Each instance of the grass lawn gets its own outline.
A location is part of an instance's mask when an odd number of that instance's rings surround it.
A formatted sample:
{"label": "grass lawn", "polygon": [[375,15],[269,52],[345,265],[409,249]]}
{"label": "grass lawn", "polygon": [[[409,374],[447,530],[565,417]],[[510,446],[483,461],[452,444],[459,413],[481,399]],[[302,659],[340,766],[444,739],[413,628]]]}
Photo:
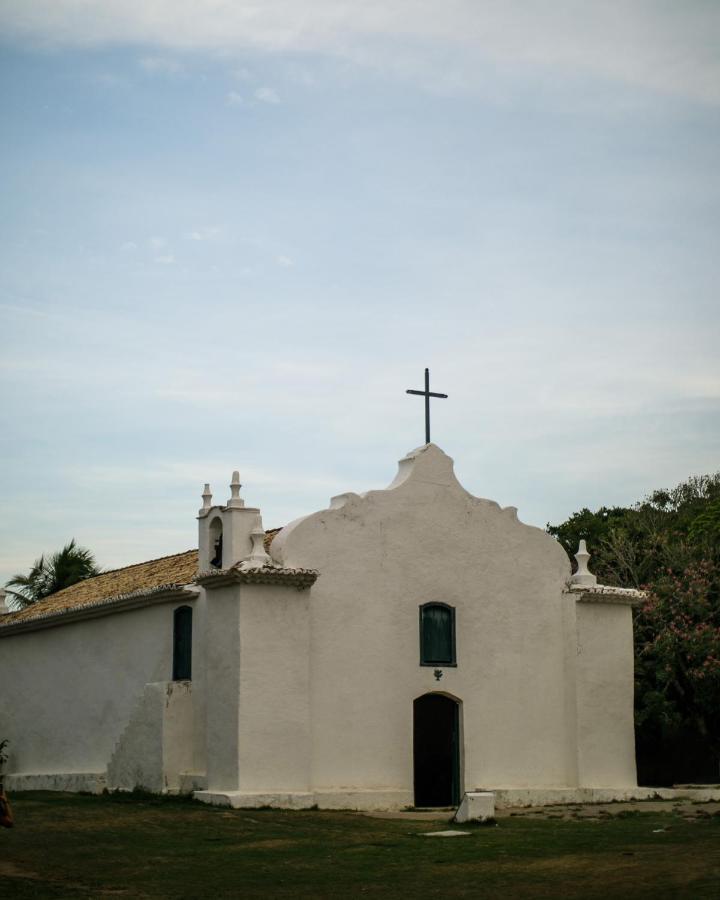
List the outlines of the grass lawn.
{"label": "grass lawn", "polygon": [[497,827],[470,826],[471,836],[448,839],[422,837],[420,833],[448,827],[446,822],[372,818],[349,812],[250,810],[217,809],[187,800],[124,795],[94,796],[37,792],[12,796],[17,827],[0,831],[0,897],[139,897],[340,898],[344,897],[453,898],[457,897],[720,898],[720,815],[710,815],[691,821],[669,812],[630,812],[598,820],[502,818]]}

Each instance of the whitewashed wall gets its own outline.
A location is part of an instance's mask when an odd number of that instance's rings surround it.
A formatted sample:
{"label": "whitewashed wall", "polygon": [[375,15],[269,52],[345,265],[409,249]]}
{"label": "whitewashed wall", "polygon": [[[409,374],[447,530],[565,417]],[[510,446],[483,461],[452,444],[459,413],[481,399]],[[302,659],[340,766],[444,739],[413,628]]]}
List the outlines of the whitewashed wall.
{"label": "whitewashed wall", "polygon": [[310,717],[311,623],[309,611],[310,591],[301,591],[289,586],[246,585],[241,588],[240,631],[241,676],[240,681],[240,791],[259,791],[272,783],[279,792],[302,792],[310,789],[311,726]]}
{"label": "whitewashed wall", "polygon": [[[339,793],[348,789],[404,793],[412,800],[413,780],[412,727],[414,698],[431,691],[443,691],[462,701],[464,790],[485,787],[540,787],[576,785],[575,723],[567,713],[575,694],[568,695],[568,629],[563,620],[563,589],[570,572],[567,556],[557,542],[541,530],[519,523],[514,508],[502,510],[494,503],[470,496],[455,479],[450,459],[432,445],[404,462],[392,490],[344,496],[331,508],[289,525],[272,543],[273,558],[286,565],[317,568],[322,574],[311,590],[312,655],[310,668],[312,737],[312,785],[315,792]],[[456,607],[458,668],[444,667],[441,682],[434,679],[432,668],[419,666],[418,607],[429,601],[441,601]]]}
{"label": "whitewashed wall", "polygon": [[36,631],[26,632],[0,639],[0,737],[9,739],[10,757],[5,771],[19,774],[104,773],[118,741],[140,703],[147,683],[169,681],[172,677],[173,610],[181,603],[168,603]]}
{"label": "whitewashed wall", "polygon": [[632,616],[630,607],[605,603],[577,603],[577,690],[578,766],[579,781],[584,786],[635,786],[636,772],[634,737],[634,698]]}

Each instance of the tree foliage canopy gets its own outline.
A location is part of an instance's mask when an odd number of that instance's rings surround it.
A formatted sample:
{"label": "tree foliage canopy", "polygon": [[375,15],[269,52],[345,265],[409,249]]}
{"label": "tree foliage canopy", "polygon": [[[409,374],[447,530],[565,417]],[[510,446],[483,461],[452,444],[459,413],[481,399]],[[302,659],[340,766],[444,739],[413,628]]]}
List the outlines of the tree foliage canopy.
{"label": "tree foliage canopy", "polygon": [[697,734],[716,757],[720,756],[720,473],[689,478],[672,490],[657,490],[631,507],[602,507],[596,513],[584,508],[559,525],[548,525],[546,529],[562,543],[572,560],[580,538],[585,538],[592,556],[590,567],[601,583],[647,589],[649,599],[635,614],[636,719],[639,745],[661,748],[663,740]]}
{"label": "tree foliage canopy", "polygon": [[101,573],[91,551],[76,544],[73,539],[59,551],[46,558],[45,554],[35,561],[27,575],[16,574],[6,583],[5,587],[13,605],[20,609],[28,606],[75,583]]}

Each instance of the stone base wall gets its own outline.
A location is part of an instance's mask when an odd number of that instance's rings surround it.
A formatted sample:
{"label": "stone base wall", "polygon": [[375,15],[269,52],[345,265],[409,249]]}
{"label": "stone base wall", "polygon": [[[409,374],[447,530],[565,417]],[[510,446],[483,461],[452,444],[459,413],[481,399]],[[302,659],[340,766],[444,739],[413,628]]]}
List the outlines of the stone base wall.
{"label": "stone base wall", "polygon": [[252,793],[237,791],[196,791],[194,795],[195,799],[214,805],[236,808],[251,808],[268,807],[286,809],[308,809],[314,807],[325,809],[378,810],[401,810],[409,808],[413,805],[413,797],[411,792],[399,791],[361,791],[270,793]]}
{"label": "stone base wall", "polygon": [[689,799],[703,801],[720,800],[720,788],[704,788],[690,789],[645,787],[625,788],[575,788],[520,789],[498,789],[494,791],[496,809],[523,806],[544,806],[574,804],[590,804],[657,799],[669,800],[678,799]]}
{"label": "stone base wall", "polygon": [[[340,791],[257,793],[234,791],[220,792],[203,790],[205,776],[199,773],[182,773],[178,790],[166,790],[162,793],[189,793],[194,790],[194,799],[213,805],[234,808],[252,808],[269,807],[283,809],[340,809],[364,811],[394,811],[411,809],[413,805],[412,793],[403,791]],[[568,788],[522,789],[503,788],[493,791],[496,808],[521,807],[651,800],[693,800],[699,802],[720,801],[720,786],[673,788]],[[57,791],[100,794],[109,788],[106,773],[18,773],[4,775],[3,780],[6,791],[10,793],[25,791]]]}
{"label": "stone base wall", "polygon": [[[395,811],[412,809],[414,800],[411,792],[389,791],[266,793],[195,791],[194,796],[197,800],[214,805],[235,808],[251,808],[268,807],[286,809],[308,809],[316,806],[321,809],[340,809],[364,811]],[[642,787],[638,788],[557,788],[535,789],[499,789],[493,792],[497,810],[512,807],[539,807],[556,805],[602,803],[659,799],[688,799],[702,801],[720,801],[720,788],[703,788],[679,789]]]}
{"label": "stone base wall", "polygon": [[22,773],[6,774],[2,778],[6,792],[35,791],[59,791],[75,793],[86,793],[99,794],[107,789],[107,781],[106,772],[97,772],[93,773],[53,773],[41,774]]}

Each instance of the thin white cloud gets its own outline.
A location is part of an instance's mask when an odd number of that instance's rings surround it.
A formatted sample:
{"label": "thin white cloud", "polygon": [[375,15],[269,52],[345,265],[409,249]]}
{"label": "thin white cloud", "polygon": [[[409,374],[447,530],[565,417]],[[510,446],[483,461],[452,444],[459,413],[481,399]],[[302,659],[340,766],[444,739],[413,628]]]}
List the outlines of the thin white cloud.
{"label": "thin white cloud", "polygon": [[158,264],[166,265],[170,265],[175,264],[176,260],[173,254],[163,254],[154,258],[154,262]]}
{"label": "thin white cloud", "polygon": [[275,105],[281,102],[278,93],[272,88],[264,86],[255,90],[253,97],[260,102]]}
{"label": "thin white cloud", "polygon": [[102,73],[94,77],[96,82],[96,83],[109,88],[115,88],[123,86],[127,84],[127,80],[111,73]]}
{"label": "thin white cloud", "polygon": [[139,66],[147,73],[151,74],[172,75],[176,75],[182,72],[184,68],[180,62],[166,57],[156,56],[152,57],[145,57],[139,60]]}
{"label": "thin white cloud", "polygon": [[235,91],[229,91],[226,96],[226,103],[231,106],[241,106],[245,104],[244,98],[239,92]]}
{"label": "thin white cloud", "polygon": [[275,259],[278,265],[283,268],[290,268],[293,264],[293,260],[289,257],[285,255],[280,255]]}
{"label": "thin white cloud", "polygon": [[248,100],[239,92],[234,90],[230,91],[226,94],[226,103],[230,106],[246,106],[251,107],[255,106],[259,103],[271,105],[278,105],[281,101],[279,96],[276,90],[267,86],[263,86],[256,89],[252,94],[252,99]]}
{"label": "thin white cloud", "polygon": [[[131,43],[184,50],[197,48],[227,50],[251,48],[272,52],[305,52],[329,54],[431,82],[439,77],[461,89],[482,89],[487,65],[590,75],[713,103],[720,103],[720,4],[693,0],[675,4],[646,0],[626,0],[622,3],[590,3],[584,0],[453,0],[440,4],[426,0],[366,0],[361,4],[330,0],[266,0],[261,4],[247,0],[219,4],[214,0],[112,0],[6,0],[0,11],[0,26],[7,37],[57,44],[93,45]],[[166,60],[162,55],[147,60]]]}
{"label": "thin white cloud", "polygon": [[248,82],[252,81],[254,77],[251,71],[244,67],[240,67],[232,70],[230,74],[235,78],[242,82]]}
{"label": "thin white cloud", "polygon": [[217,226],[206,226],[194,229],[186,235],[186,239],[198,242],[212,241],[217,239],[221,234],[221,228]]}
{"label": "thin white cloud", "polygon": [[[0,303],[0,311],[4,311],[17,314],[24,315],[35,316],[43,318],[56,318],[57,314],[43,310],[37,309],[27,306],[23,306],[12,304]],[[8,360],[0,360],[0,365],[6,364]]]}
{"label": "thin white cloud", "polygon": [[[231,462],[224,453],[220,459],[202,456],[198,458],[169,463],[164,460],[154,460],[151,465],[99,464],[88,466],[69,465],[63,468],[62,476],[72,484],[98,488],[104,485],[141,486],[147,483],[163,483],[169,488],[187,488],[197,486],[198,496],[204,483],[209,482],[218,502],[229,494],[229,485],[232,475]],[[297,488],[297,474],[292,470],[245,465],[241,455],[233,464],[239,470],[242,484],[246,488],[251,485],[285,491]],[[326,476],[309,476],[304,487],[333,488],[337,482],[336,478]]]}

